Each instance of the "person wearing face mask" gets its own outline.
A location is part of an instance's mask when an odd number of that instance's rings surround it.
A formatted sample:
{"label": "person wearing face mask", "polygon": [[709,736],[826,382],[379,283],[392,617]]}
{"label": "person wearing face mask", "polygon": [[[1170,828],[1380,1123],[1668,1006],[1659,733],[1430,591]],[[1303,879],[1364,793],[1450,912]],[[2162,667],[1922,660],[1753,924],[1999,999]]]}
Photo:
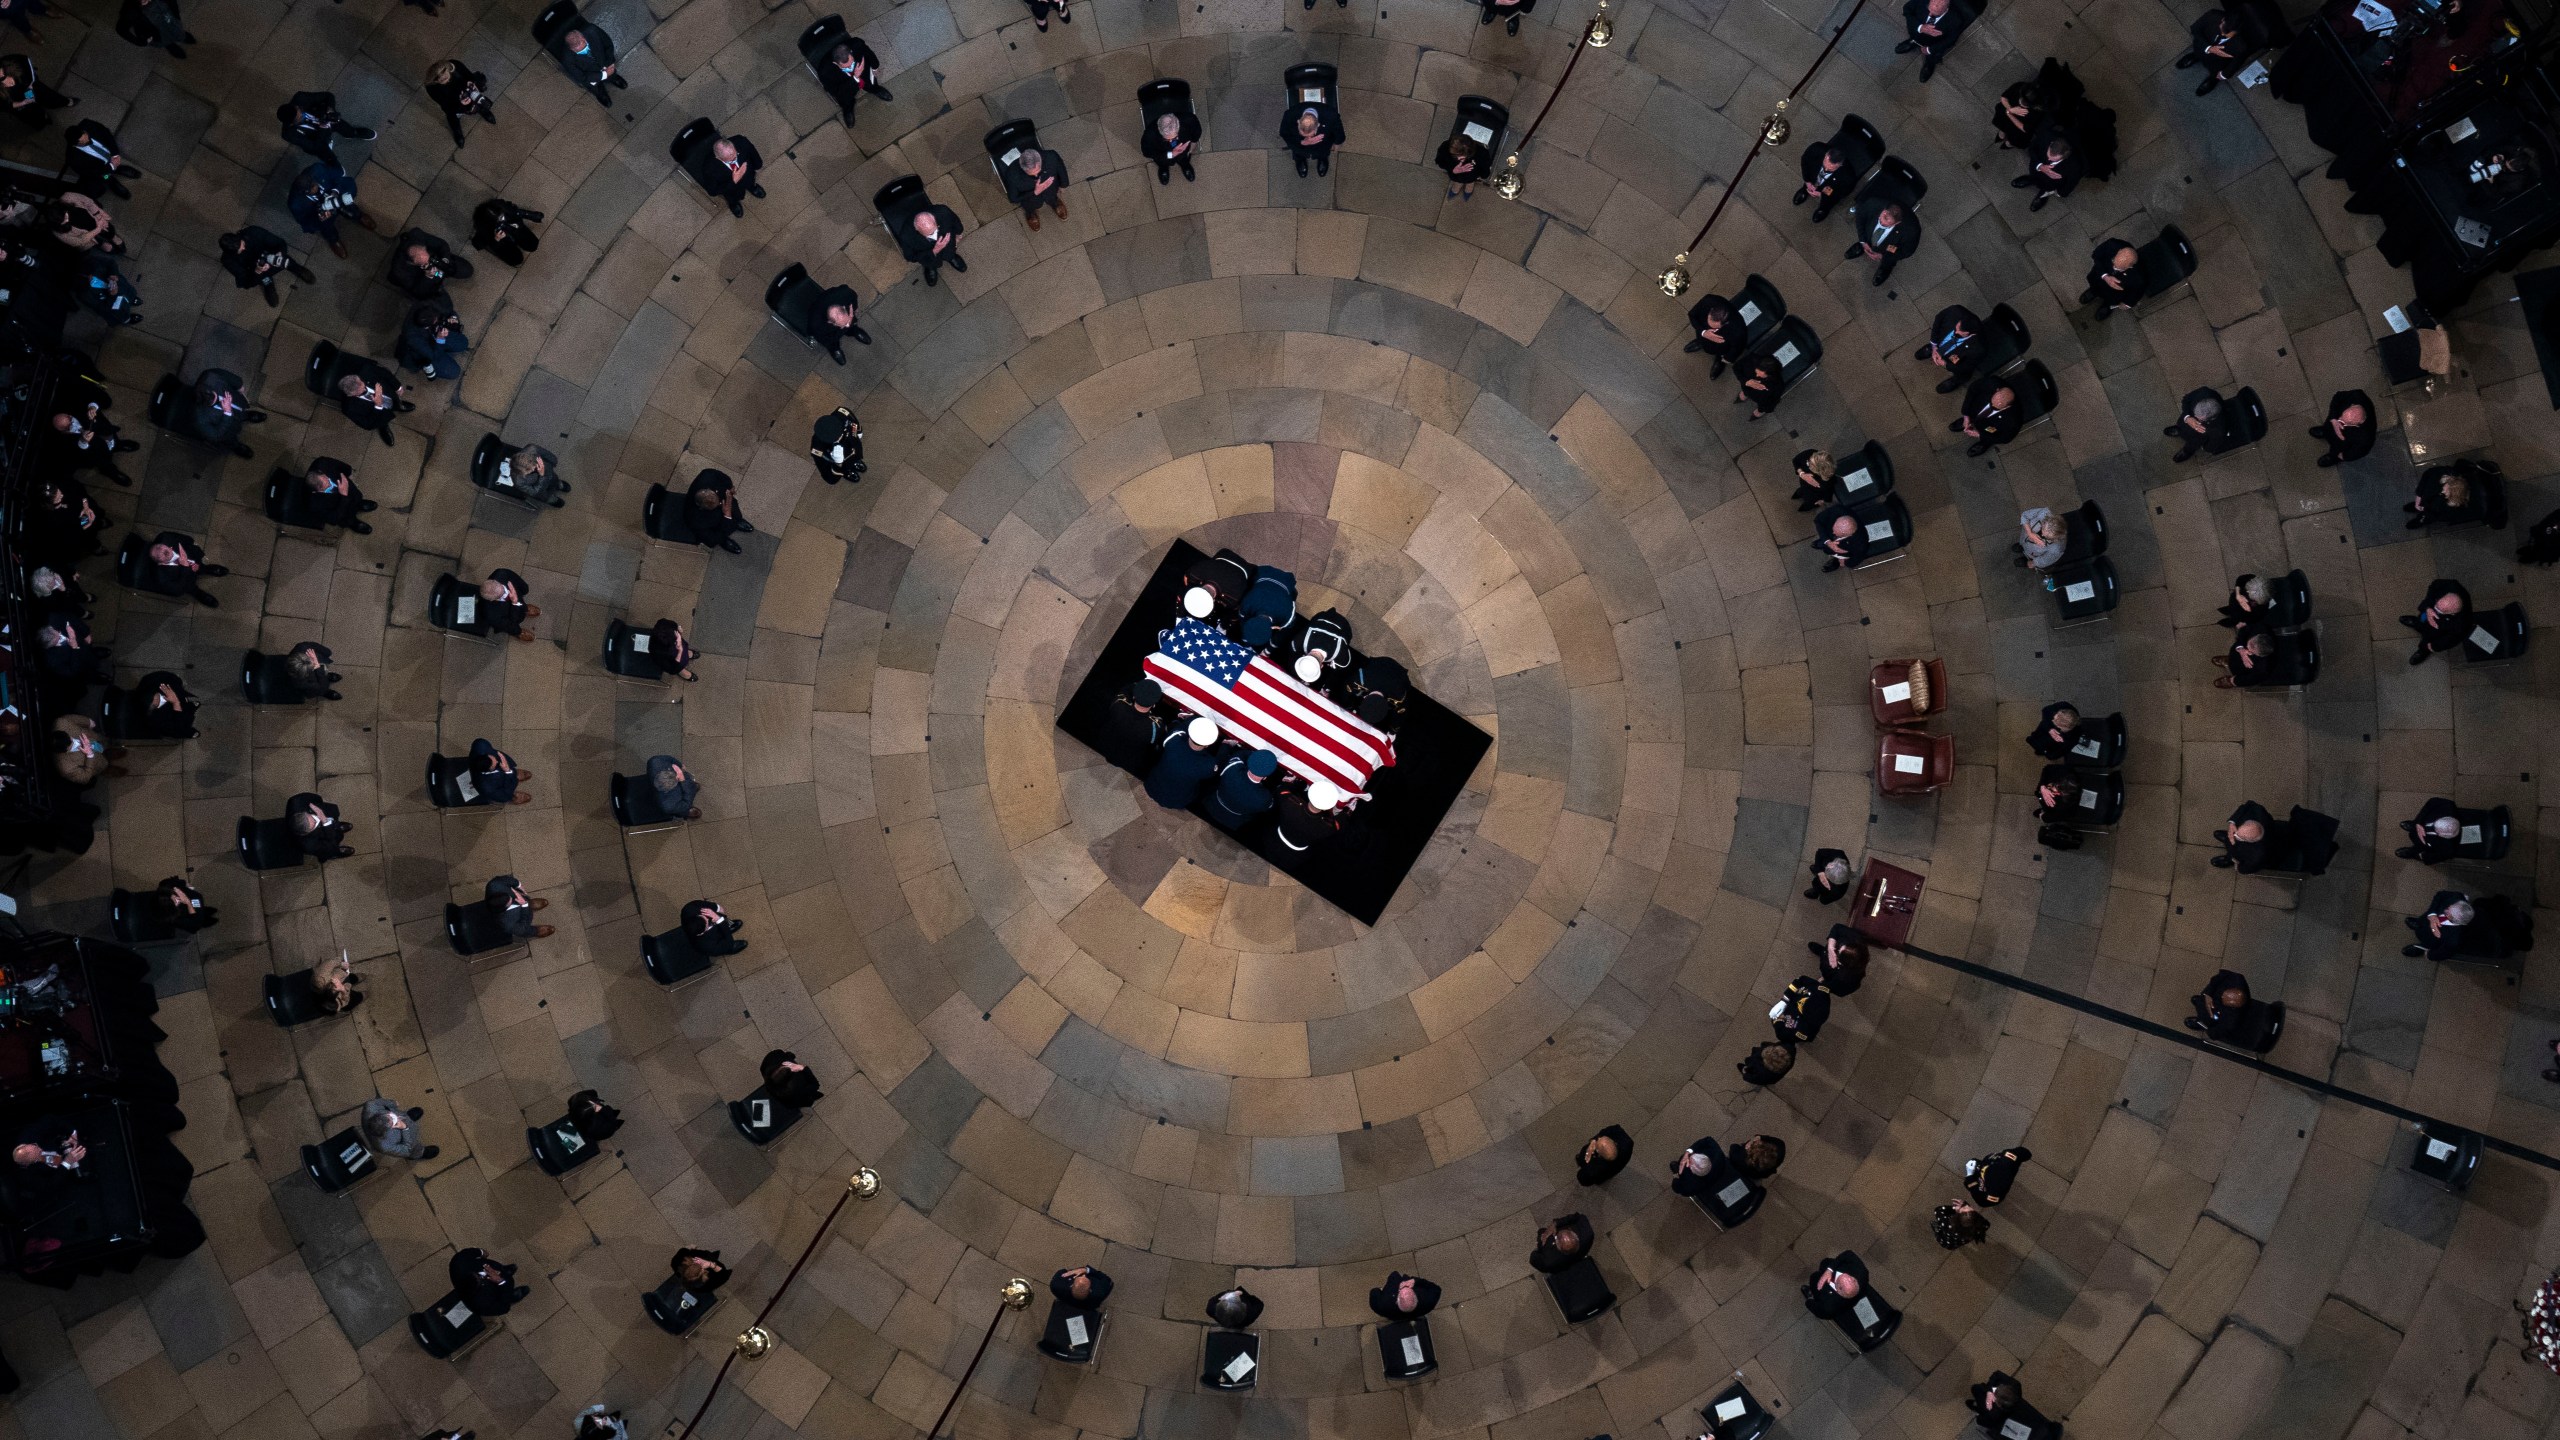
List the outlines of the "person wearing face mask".
{"label": "person wearing face mask", "polygon": [[2460,646],[2471,629],[2470,612],[2471,602],[2466,588],[2459,581],[2440,577],[2431,583],[2422,601],[2421,609],[2417,614],[2399,616],[2399,623],[2417,632],[2418,642],[2407,663],[2412,666],[2421,665],[2434,654]]}
{"label": "person wearing face mask", "polygon": [[1140,139],[1143,157],[1156,165],[1160,185],[1169,184],[1172,169],[1178,166],[1187,182],[1196,181],[1194,157],[1202,126],[1196,114],[1169,112],[1160,114]]}
{"label": "person wearing face mask", "polygon": [[463,369],[461,356],[471,348],[459,316],[442,303],[428,302],[412,307],[395,348],[395,358],[403,365],[435,380],[459,379]]}
{"label": "person wearing face mask", "polygon": [[397,444],[392,424],[397,415],[415,410],[415,405],[404,398],[408,391],[387,368],[372,360],[359,360],[338,380],[335,392],[343,415],[359,429],[373,432],[385,447]]}
{"label": "person wearing face mask", "polygon": [[314,163],[300,173],[287,197],[287,207],[305,233],[319,237],[339,260],[349,257],[338,226],[341,219],[351,219],[367,231],[379,231],[379,223],[359,205],[355,183],[346,172],[325,161]]}
{"label": "person wearing face mask", "polygon": [[1972,21],[1972,12],[1950,0],[1905,0],[1902,13],[1906,28],[1906,39],[1894,47],[1896,54],[1921,53],[1923,57],[1918,79],[1926,84]]}
{"label": "person wearing face mask", "polygon": [[764,198],[767,192],[758,180],[763,161],[752,141],[742,134],[717,140],[708,147],[696,150],[687,163],[687,169],[712,197],[726,205],[733,217],[743,217],[743,202],[746,197]]}
{"label": "person wearing face mask", "polygon": [[629,82],[619,72],[616,47],[611,35],[591,20],[584,19],[562,31],[550,44],[548,49],[565,74],[588,91],[597,102],[609,110],[614,102],[610,92],[613,88],[629,89]]}
{"label": "person wearing face mask", "polygon": [[847,36],[832,47],[824,63],[817,67],[821,85],[825,92],[838,103],[843,121],[848,127],[854,123],[856,103],[860,96],[867,93],[886,103],[894,98],[890,91],[878,83],[881,72],[879,58],[869,45],[859,37]]}

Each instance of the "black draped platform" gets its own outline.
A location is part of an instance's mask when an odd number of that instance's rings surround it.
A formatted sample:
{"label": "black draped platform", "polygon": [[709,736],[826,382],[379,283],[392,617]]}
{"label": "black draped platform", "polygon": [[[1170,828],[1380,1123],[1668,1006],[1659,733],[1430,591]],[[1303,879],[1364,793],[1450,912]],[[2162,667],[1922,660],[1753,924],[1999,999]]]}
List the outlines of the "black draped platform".
{"label": "black draped platform", "polygon": [[[1411,691],[1396,739],[1397,763],[1372,778],[1369,800],[1352,812],[1338,835],[1304,853],[1291,851],[1277,840],[1274,820],[1267,814],[1237,830],[1212,817],[1204,797],[1190,812],[1363,924],[1376,923],[1492,743],[1489,735],[1417,688]],[[1153,764],[1153,753],[1116,753],[1102,737],[1101,723],[1116,693],[1141,676],[1144,658],[1157,648],[1157,634],[1177,617],[1181,577],[1205,552],[1178,539],[1165,555],[1058,717],[1057,727],[1120,768],[1144,778]]]}

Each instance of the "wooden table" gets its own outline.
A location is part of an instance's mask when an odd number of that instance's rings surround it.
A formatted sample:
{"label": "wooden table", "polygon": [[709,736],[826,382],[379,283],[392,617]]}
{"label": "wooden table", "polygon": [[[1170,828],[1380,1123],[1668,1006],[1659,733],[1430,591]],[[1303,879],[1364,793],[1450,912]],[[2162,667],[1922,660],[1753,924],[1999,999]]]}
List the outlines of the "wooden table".
{"label": "wooden table", "polygon": [[1916,919],[1917,907],[1926,883],[1926,877],[1879,860],[1869,859],[1851,904],[1851,925],[1874,944],[1899,949],[1906,945]]}

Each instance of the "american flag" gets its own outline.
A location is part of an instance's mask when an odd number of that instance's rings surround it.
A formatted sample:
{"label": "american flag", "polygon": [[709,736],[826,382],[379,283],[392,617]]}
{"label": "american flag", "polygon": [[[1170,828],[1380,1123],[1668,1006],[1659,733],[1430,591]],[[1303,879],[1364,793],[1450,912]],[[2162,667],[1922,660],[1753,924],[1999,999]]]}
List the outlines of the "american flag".
{"label": "american flag", "polygon": [[1395,763],[1393,738],[1327,700],[1282,668],[1199,620],[1185,617],[1159,635],[1160,650],[1145,658],[1144,672],[1186,709],[1210,718],[1228,738],[1274,752],[1281,765],[1307,780],[1326,779],[1352,796],[1364,796],[1373,772]]}

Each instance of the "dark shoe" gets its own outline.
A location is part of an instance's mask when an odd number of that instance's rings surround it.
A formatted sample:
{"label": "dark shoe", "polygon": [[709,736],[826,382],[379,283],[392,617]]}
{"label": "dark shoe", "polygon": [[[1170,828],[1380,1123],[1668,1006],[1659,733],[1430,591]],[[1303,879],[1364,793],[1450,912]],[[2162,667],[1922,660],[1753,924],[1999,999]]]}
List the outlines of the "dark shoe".
{"label": "dark shoe", "polygon": [[1712,362],[1709,379],[1720,378],[1727,368],[1727,363],[1723,358],[1719,357]]}
{"label": "dark shoe", "polygon": [[2398,623],[2413,630],[2417,630],[2421,628],[2417,617],[2409,615],[2397,616]]}
{"label": "dark shoe", "polygon": [[2404,528],[2410,530],[2421,530],[2428,524],[2424,517],[2416,517],[2405,522]]}
{"label": "dark shoe", "polygon": [[2421,645],[2410,657],[2408,664],[2413,667],[2420,665],[2426,662],[2430,656],[2431,652]]}
{"label": "dark shoe", "polygon": [[830,347],[829,353],[834,362],[840,366],[847,364],[847,358],[841,346]]}
{"label": "dark shoe", "polygon": [[767,192],[761,185],[751,183],[748,187],[750,195],[756,198],[767,198]]}
{"label": "dark shoe", "polygon": [[1897,43],[1894,47],[1894,53],[1899,55],[1912,53],[1918,50],[1919,46],[1915,41],[1907,40]]}
{"label": "dark shoe", "polygon": [[368,499],[358,501],[358,513],[371,513],[379,509],[378,502]]}
{"label": "dark shoe", "polygon": [[407,1119],[413,1121],[419,1121],[423,1119],[423,1107],[409,1109],[404,1112]]}
{"label": "dark shoe", "polygon": [[893,94],[884,87],[875,84],[869,90],[880,102],[888,102],[894,99]]}
{"label": "dark shoe", "polygon": [[261,290],[265,301],[271,308],[279,307],[280,299],[275,289],[270,286],[262,286]]}
{"label": "dark shoe", "polygon": [[220,603],[217,598],[205,592],[200,590],[193,592],[193,597],[198,603],[211,608],[218,608]]}
{"label": "dark shoe", "polygon": [[733,539],[724,539],[720,544],[720,548],[727,553],[734,555],[742,554],[742,546]]}
{"label": "dark shoe", "polygon": [[1961,378],[1951,377],[1936,386],[1936,393],[1943,394],[1950,393],[1962,387],[1964,382]]}
{"label": "dark shoe", "polygon": [[2192,458],[2195,452],[2192,448],[2182,448],[2172,454],[2172,463],[2183,463]]}
{"label": "dark shoe", "polygon": [[2198,63],[2198,57],[2191,53],[2176,60],[2174,68],[2182,70],[2192,68]]}
{"label": "dark shoe", "polygon": [[[1309,175],[1309,161],[1302,156],[1296,159],[1296,172],[1302,179]],[[1313,9],[1313,0],[1308,0],[1307,9]]]}
{"label": "dark shoe", "polygon": [[1192,161],[1186,158],[1179,162],[1179,166],[1187,182],[1196,182],[1196,170]]}
{"label": "dark shoe", "polygon": [[2201,83],[2194,92],[2198,96],[2207,95],[2217,88],[2220,83],[2219,77],[2209,77]]}
{"label": "dark shoe", "polygon": [[1887,283],[1890,273],[1882,267],[1879,268],[1868,284],[1872,287],[1880,287]]}
{"label": "dark shoe", "polygon": [[1844,250],[1842,258],[1846,260],[1854,260],[1861,256],[1863,248],[1862,244],[1854,243]]}
{"label": "dark shoe", "polygon": [[2233,858],[2227,855],[2212,857],[2209,863],[2215,868],[2229,869],[2234,867],[2235,863]]}
{"label": "dark shoe", "polygon": [[2330,434],[2328,426],[2324,425],[2314,425],[2308,429],[2306,433],[2309,438],[2322,439],[2328,438]]}
{"label": "dark shoe", "polygon": [[2324,454],[2315,461],[2315,465],[2319,468],[2334,468],[2339,462],[2336,457]]}
{"label": "dark shoe", "polygon": [[924,274],[924,281],[929,287],[938,286],[938,277],[936,271],[928,269]]}
{"label": "dark shoe", "polygon": [[1966,454],[1968,458],[1977,458],[1988,451],[1990,447],[1989,442],[1977,442],[1967,448]]}
{"label": "dark shoe", "polygon": [[1329,175],[1329,155],[1316,159],[1316,172],[1319,177]]}
{"label": "dark shoe", "polygon": [[1925,344],[1913,351],[1912,358],[1915,362],[1927,361],[1931,354],[1931,346]]}
{"label": "dark shoe", "polygon": [[628,79],[618,73],[608,77],[611,85],[619,89],[630,89]]}
{"label": "dark shoe", "polygon": [[[1518,36],[1520,32],[1520,17],[1514,14],[1506,23],[1507,34],[1514,37]],[[1347,6],[1347,0],[1340,1]]]}
{"label": "dark shoe", "polygon": [[2424,949],[2416,945],[2402,946],[2401,955],[2407,958],[2426,958],[2426,953]]}
{"label": "dark shoe", "polygon": [[358,520],[349,522],[346,528],[352,533],[362,535],[373,533],[373,527],[367,522]]}
{"label": "dark shoe", "polygon": [[1799,206],[1805,204],[1810,197],[1800,186],[1791,198],[1791,204]]}
{"label": "dark shoe", "polygon": [[2397,847],[2394,852],[2395,858],[2406,860],[2414,860],[2419,858],[2419,852],[2416,847]]}
{"label": "dark shoe", "polygon": [[1684,353],[1693,354],[1703,353],[1705,349],[1705,344],[1703,340],[1692,340],[1684,346]]}
{"label": "dark shoe", "polygon": [[2010,182],[2013,188],[2029,188],[2034,182],[2032,178],[2023,176],[2014,179]]}
{"label": "dark shoe", "polygon": [[342,241],[333,240],[326,243],[328,248],[335,257],[342,260],[347,259],[349,252]]}
{"label": "dark shoe", "polygon": [[1934,57],[1924,58],[1918,78],[1920,83],[1928,83],[1938,66],[1938,60]]}
{"label": "dark shoe", "polygon": [[1815,223],[1820,223],[1826,220],[1833,207],[1832,202],[1826,201],[1821,205],[1817,206],[1810,218]]}
{"label": "dark shoe", "polygon": [[2040,193],[2030,202],[2030,209],[2031,213],[2040,211],[2053,197],[2049,194]]}
{"label": "dark shoe", "polygon": [[287,269],[289,274],[305,282],[316,282],[316,272],[298,262],[288,262]]}
{"label": "dark shoe", "polygon": [[743,218],[743,207],[741,202],[733,198],[728,201],[728,209],[734,218]]}
{"label": "dark shoe", "polygon": [[240,458],[246,459],[252,457],[254,452],[247,444],[235,441],[230,448],[232,453]]}
{"label": "dark shoe", "polygon": [[858,325],[850,328],[848,333],[858,344],[869,345],[873,343],[872,338],[867,331]]}
{"label": "dark shoe", "polygon": [[1841,562],[1836,558],[1826,559],[1821,568],[1826,573],[1838,570],[1841,566]]}
{"label": "dark shoe", "polygon": [[441,1153],[439,1146],[429,1145],[421,1152],[418,1158],[422,1160],[430,1160],[435,1158]]}

